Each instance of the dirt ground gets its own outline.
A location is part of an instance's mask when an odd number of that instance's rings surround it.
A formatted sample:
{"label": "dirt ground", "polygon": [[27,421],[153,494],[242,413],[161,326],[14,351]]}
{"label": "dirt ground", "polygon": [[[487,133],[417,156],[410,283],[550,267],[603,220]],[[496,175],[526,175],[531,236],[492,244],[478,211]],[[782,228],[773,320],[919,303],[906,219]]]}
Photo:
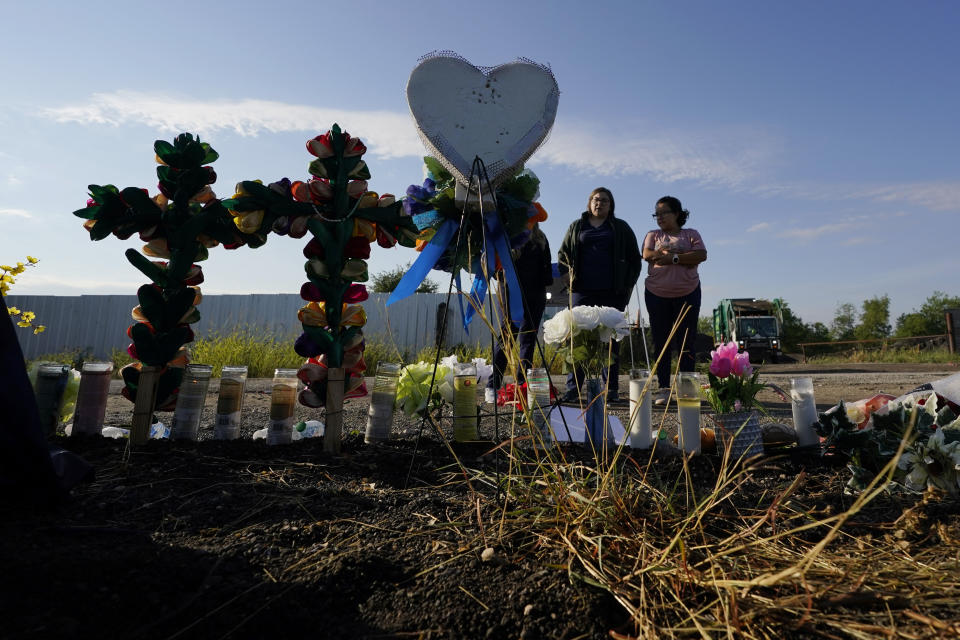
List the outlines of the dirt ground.
{"label": "dirt ground", "polygon": [[[483,499],[468,490],[445,442],[418,420],[397,416],[390,442],[365,446],[366,398],[347,402],[341,455],[326,454],[318,437],[273,447],[250,435],[267,424],[270,380],[248,381],[240,440],[213,441],[212,424],[218,384],[212,382],[198,443],[155,440],[130,452],[124,439],[58,437],[55,443],[83,456],[95,468],[95,479],[75,487],[68,502],[53,509],[0,502],[0,638],[284,638],[610,638],[612,633],[629,635],[632,627],[623,609],[608,593],[573,577],[570,558],[556,549],[532,553],[520,535],[500,540],[495,531],[500,496],[495,482],[506,472],[504,456],[490,450],[509,430],[509,421],[484,417],[480,431],[485,443],[455,445],[454,451],[470,472],[493,481],[472,483]],[[953,366],[871,365],[816,367],[796,364],[764,366],[762,379],[789,389],[790,377],[813,376],[818,407],[866,398],[880,391],[896,395],[957,371]],[[840,509],[846,472],[808,457],[788,457],[767,468],[760,467],[746,487],[764,495],[770,478],[808,471],[826,488],[822,499]],[[129,424],[133,406],[119,396],[116,382],[108,406],[107,426]],[[790,423],[789,406],[765,395],[775,419]],[[298,419],[324,419],[319,411],[297,406]],[[676,460],[663,457],[649,462],[669,472]],[[583,445],[563,445],[571,457],[584,454]],[[667,410],[664,425],[675,425],[675,411]],[[157,414],[168,425],[171,414]]]}

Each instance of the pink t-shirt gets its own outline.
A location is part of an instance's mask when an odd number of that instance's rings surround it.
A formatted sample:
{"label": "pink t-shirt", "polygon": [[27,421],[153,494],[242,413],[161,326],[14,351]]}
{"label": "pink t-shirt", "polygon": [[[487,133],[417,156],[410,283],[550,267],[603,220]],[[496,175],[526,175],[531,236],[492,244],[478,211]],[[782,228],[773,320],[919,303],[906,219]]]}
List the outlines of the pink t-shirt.
{"label": "pink t-shirt", "polygon": [[[656,265],[648,263],[648,275],[645,280],[645,287],[655,295],[663,297],[679,297],[693,292],[699,284],[698,265]],[[659,250],[664,249],[673,253],[680,253],[696,250],[706,250],[699,232],[693,229],[682,228],[677,234],[669,234],[659,229],[648,231],[643,242],[643,249]]]}

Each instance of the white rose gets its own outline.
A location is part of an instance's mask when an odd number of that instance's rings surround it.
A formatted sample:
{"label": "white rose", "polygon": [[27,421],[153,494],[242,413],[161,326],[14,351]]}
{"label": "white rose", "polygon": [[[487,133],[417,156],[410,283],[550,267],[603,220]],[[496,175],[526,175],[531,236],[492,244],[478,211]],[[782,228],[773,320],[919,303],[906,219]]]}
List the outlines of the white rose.
{"label": "white rose", "polygon": [[573,330],[573,317],[569,309],[563,309],[554,316],[543,323],[543,333],[545,342],[551,344],[561,344],[568,340]]}
{"label": "white rose", "polygon": [[588,331],[595,329],[600,323],[599,307],[593,306],[575,306],[572,310],[575,325],[579,330]]}

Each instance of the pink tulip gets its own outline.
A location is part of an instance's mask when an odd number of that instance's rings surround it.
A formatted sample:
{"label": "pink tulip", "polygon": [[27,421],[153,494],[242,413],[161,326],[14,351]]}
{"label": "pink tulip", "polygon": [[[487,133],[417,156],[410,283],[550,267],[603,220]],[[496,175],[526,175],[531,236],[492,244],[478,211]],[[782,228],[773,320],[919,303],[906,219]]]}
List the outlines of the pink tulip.
{"label": "pink tulip", "polygon": [[745,352],[736,356],[733,362],[732,370],[735,375],[745,377],[752,375],[753,370],[749,360],[749,354]]}
{"label": "pink tulip", "polygon": [[711,354],[712,359],[709,367],[709,371],[718,378],[725,378],[730,375],[732,368],[732,362],[728,359],[724,357],[717,351],[712,351]]}
{"label": "pink tulip", "polygon": [[737,343],[732,341],[718,347],[717,351],[725,358],[730,360],[732,362],[736,356],[738,352],[738,348]]}

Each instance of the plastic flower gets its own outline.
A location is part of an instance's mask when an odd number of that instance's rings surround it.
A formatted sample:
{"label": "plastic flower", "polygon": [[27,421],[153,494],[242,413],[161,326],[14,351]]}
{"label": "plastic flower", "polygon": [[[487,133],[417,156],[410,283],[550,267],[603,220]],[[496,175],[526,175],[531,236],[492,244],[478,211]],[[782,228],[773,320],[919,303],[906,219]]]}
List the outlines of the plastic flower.
{"label": "plastic flower", "polygon": [[738,345],[734,342],[727,342],[711,352],[711,361],[708,374],[709,386],[706,392],[706,397],[717,414],[753,409],[760,406],[756,399],[756,395],[761,389],[774,386],[756,382],[760,371],[755,371],[750,363],[748,352],[738,353]]}
{"label": "plastic flower", "polygon": [[711,351],[711,362],[709,366],[709,372],[719,378],[725,378],[731,374],[733,361],[719,354],[718,351]]}
{"label": "plastic flower", "polygon": [[331,131],[327,132],[312,139],[307,141],[306,146],[309,153],[319,158],[325,158],[332,157],[334,154],[331,138]]}
{"label": "plastic flower", "polygon": [[750,376],[753,371],[752,365],[750,364],[748,352],[744,352],[736,355],[733,361],[732,368],[732,374],[743,377]]}
{"label": "plastic flower", "polygon": [[598,336],[600,340],[605,342],[612,338],[618,341],[628,336],[630,331],[627,321],[625,313],[613,307],[598,307]]}
{"label": "plastic flower", "polygon": [[[415,364],[408,365],[402,369],[398,382],[396,402],[396,406],[409,415],[416,413],[421,413],[427,408],[428,400],[427,396],[432,380],[433,364],[421,361]],[[436,372],[437,378],[442,381],[450,372],[449,368],[443,365],[439,365]],[[439,404],[441,396],[439,385],[434,385],[431,403],[435,406]]]}
{"label": "plastic flower", "polygon": [[589,331],[595,329],[600,323],[600,316],[598,307],[592,306],[575,306],[572,310],[574,320],[578,329],[584,331]]}
{"label": "plastic flower", "polygon": [[551,318],[543,323],[544,339],[546,343],[553,344],[561,344],[569,339],[575,329],[575,324],[573,316],[569,309],[563,309]]}
{"label": "plastic flower", "polygon": [[559,352],[563,352],[565,368],[575,364],[582,364],[593,372],[599,372],[599,367],[604,366],[608,353],[608,343],[611,339],[620,340],[629,335],[629,326],[623,312],[611,307],[578,306],[571,309],[565,309],[544,323],[544,338],[546,342],[559,345]]}
{"label": "plastic flower", "polygon": [[945,429],[937,429],[924,443],[915,443],[911,449],[905,451],[898,462],[898,468],[906,472],[905,483],[908,488],[919,491],[932,487],[956,495],[960,490],[960,441],[945,443]]}

